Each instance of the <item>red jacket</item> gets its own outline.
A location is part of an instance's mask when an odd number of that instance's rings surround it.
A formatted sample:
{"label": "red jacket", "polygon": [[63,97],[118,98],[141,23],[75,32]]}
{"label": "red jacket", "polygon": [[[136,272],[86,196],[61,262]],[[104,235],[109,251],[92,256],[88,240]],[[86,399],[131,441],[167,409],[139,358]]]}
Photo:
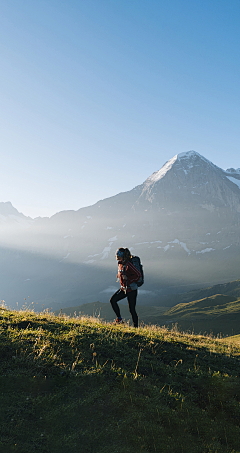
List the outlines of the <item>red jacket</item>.
{"label": "red jacket", "polygon": [[[131,288],[131,284],[135,283],[139,280],[141,276],[141,272],[129,261],[128,262],[124,264],[120,261],[118,261],[118,272],[117,277],[119,278],[121,287],[122,289],[126,289],[127,287],[127,292],[129,292],[133,289],[137,289],[137,285],[133,285],[132,284],[133,288]],[[125,274],[127,278],[127,279],[122,278]]]}

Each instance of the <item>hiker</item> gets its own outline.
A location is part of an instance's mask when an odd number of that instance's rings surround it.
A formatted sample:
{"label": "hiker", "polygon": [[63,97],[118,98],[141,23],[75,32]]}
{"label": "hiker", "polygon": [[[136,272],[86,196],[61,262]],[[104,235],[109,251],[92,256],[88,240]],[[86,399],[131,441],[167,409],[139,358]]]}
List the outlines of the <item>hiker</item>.
{"label": "hiker", "polygon": [[131,314],[134,327],[138,328],[138,316],[135,309],[136,305],[137,293],[137,282],[141,277],[141,273],[131,262],[131,255],[130,251],[126,248],[119,248],[116,252],[115,256],[118,263],[118,272],[117,277],[120,281],[121,288],[113,294],[110,300],[113,309],[117,317],[115,323],[120,324],[124,322],[121,316],[119,306],[117,302],[127,297],[128,304],[129,310]]}

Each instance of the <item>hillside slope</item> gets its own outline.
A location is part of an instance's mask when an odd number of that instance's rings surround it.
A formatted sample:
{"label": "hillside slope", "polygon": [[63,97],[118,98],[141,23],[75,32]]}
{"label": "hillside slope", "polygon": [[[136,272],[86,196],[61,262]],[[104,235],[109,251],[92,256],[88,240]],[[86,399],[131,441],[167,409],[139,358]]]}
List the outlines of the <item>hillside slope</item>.
{"label": "hillside slope", "polygon": [[231,296],[235,297],[235,299],[240,298],[240,279],[236,280],[211,286],[190,291],[184,293],[171,296],[163,296],[161,299],[163,306],[172,306],[181,303],[185,303],[198,300],[219,294]]}
{"label": "hillside slope", "polygon": [[[221,294],[214,294],[214,295],[202,298],[202,299],[184,303],[179,303],[169,309],[162,307],[136,305],[140,323],[147,324],[155,324],[159,326],[166,326],[171,327],[178,325],[178,329],[185,331],[193,331],[196,333],[204,333],[227,336],[228,335],[235,335],[240,333],[240,299],[233,296]],[[107,321],[113,321],[115,316],[110,303],[105,303],[95,302],[78,306],[63,308],[62,312],[71,316],[87,315],[94,316]],[[119,302],[122,317],[131,324],[131,318],[127,304]],[[235,285],[227,284],[233,294],[234,292],[233,286]],[[205,293],[204,289],[194,294]],[[220,286],[225,287],[225,285],[216,285],[217,289]],[[58,315],[60,311],[54,312]]]}
{"label": "hillside slope", "polygon": [[175,323],[177,323],[181,329],[193,331],[197,333],[212,333],[215,335],[234,335],[240,333],[240,298],[236,300],[234,296],[221,295],[217,294],[196,301],[179,304],[167,311],[162,315],[160,317],[161,324],[171,326]]}
{"label": "hillside slope", "polygon": [[147,328],[138,330],[101,323],[96,319],[72,319],[54,316],[46,313],[36,314],[32,312],[11,312],[5,309],[0,309],[0,379],[1,389],[0,420],[1,426],[0,443],[1,451],[7,452],[30,453],[80,453],[137,453],[141,452],[202,453],[236,453],[240,451],[240,375],[239,346],[202,336],[184,335],[162,329]]}

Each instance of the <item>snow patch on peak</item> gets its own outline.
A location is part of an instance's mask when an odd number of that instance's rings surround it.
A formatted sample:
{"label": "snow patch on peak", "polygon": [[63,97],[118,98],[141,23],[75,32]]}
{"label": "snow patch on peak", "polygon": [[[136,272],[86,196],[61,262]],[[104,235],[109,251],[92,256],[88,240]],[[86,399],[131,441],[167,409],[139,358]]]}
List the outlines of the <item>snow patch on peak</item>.
{"label": "snow patch on peak", "polygon": [[176,161],[178,156],[176,154],[174,157],[165,163],[159,171],[153,173],[145,182],[146,184],[150,184],[155,183],[163,178],[166,174],[172,167],[173,165]]}
{"label": "snow patch on peak", "polygon": [[200,251],[196,251],[196,254],[201,254],[208,253],[215,250],[216,249],[211,248],[207,248],[205,249]]}
{"label": "snow patch on peak", "polygon": [[214,168],[218,168],[213,163],[195,151],[191,150],[191,151],[180,153],[176,155],[164,164],[160,170],[153,173],[145,182],[145,184],[149,186],[157,182],[163,178],[167,173],[170,169],[171,170],[177,160],[180,164],[181,160],[183,165],[183,170],[186,175],[188,174],[189,169],[193,168],[195,164],[195,160],[198,159],[209,165]]}
{"label": "snow patch on peak", "polygon": [[168,243],[175,244],[179,244],[188,254],[189,256],[191,253],[191,252],[187,247],[186,243],[184,243],[178,240],[178,239],[175,239],[175,240]]}
{"label": "snow patch on peak", "polygon": [[193,157],[195,157],[197,156],[201,158],[204,157],[200,155],[200,154],[193,150],[190,151],[182,153],[180,153],[177,155],[178,159]]}
{"label": "snow patch on peak", "polygon": [[227,176],[228,180],[229,180],[233,183],[238,186],[239,190],[240,188],[240,180],[233,177]]}
{"label": "snow patch on peak", "polygon": [[178,160],[181,161],[182,159],[186,159],[199,158],[203,161],[215,167],[215,165],[210,161],[203,156],[198,153],[198,152],[192,150],[184,153],[179,153],[177,156]]}

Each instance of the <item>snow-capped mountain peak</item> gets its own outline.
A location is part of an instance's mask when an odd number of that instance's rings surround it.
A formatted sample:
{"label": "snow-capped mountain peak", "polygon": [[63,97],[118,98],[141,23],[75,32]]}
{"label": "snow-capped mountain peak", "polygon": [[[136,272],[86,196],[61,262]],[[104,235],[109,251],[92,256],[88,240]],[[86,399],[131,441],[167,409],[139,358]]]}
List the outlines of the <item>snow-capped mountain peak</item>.
{"label": "snow-capped mountain peak", "polygon": [[186,175],[192,168],[201,167],[203,173],[206,169],[206,168],[219,171],[223,171],[222,170],[206,158],[195,151],[189,151],[187,152],[178,154],[177,156],[179,165],[181,165],[182,169]]}
{"label": "snow-capped mountain peak", "polygon": [[176,161],[178,157],[176,154],[175,156],[165,163],[160,170],[153,173],[145,182],[146,184],[150,184],[155,183],[164,177],[166,174],[172,167]]}
{"label": "snow-capped mountain peak", "polygon": [[203,156],[198,153],[198,152],[192,150],[187,152],[181,153],[180,152],[177,156],[178,160],[180,161],[184,160],[185,161],[189,160],[190,161],[200,160],[199,159],[206,163],[210,164],[210,165],[215,167],[215,165],[210,161]]}
{"label": "snow-capped mountain peak", "polygon": [[164,210],[166,205],[171,206],[171,212],[184,209],[188,205],[195,209],[218,210],[220,206],[236,212],[240,212],[240,199],[239,195],[240,183],[240,172],[233,170],[225,171],[195,151],[191,151],[177,154],[167,162],[163,166],[160,170],[152,174],[143,184],[141,193],[133,209],[141,209],[148,210],[148,202],[152,210],[155,205]]}
{"label": "snow-capped mountain peak", "polygon": [[197,156],[204,159],[205,160],[206,160],[205,158],[195,151],[193,150],[191,150],[187,152],[180,153],[177,155],[178,159],[184,158],[188,158]]}
{"label": "snow-capped mountain peak", "polygon": [[[144,288],[146,296],[142,295],[142,303],[149,304],[151,299],[161,304],[161,295],[180,291],[185,285],[190,289],[195,284],[232,280],[239,277],[240,257],[240,170],[229,169],[225,171],[215,165],[195,151],[188,151],[174,156],[144,182],[131,190],[100,201],[94,205],[74,211],[63,211],[50,218],[32,220],[23,216],[9,203],[0,203],[0,267],[2,275],[1,297],[12,303],[18,300],[20,288],[22,297],[29,293],[35,300],[44,301],[54,299],[55,306],[68,298],[69,304],[78,298],[80,291],[82,301],[107,300],[106,282],[114,275],[115,264],[114,249],[120,246],[127,246],[132,253],[141,257],[147,276]],[[96,268],[99,275],[96,280]]]}
{"label": "snow-capped mountain peak", "polygon": [[203,165],[205,167],[207,165],[214,169],[219,169],[213,163],[195,151],[192,150],[187,152],[177,154],[164,164],[160,170],[155,172],[145,181],[145,185],[149,186],[154,184],[159,181],[166,176],[169,171],[176,166],[177,170],[182,170],[186,175],[191,169],[195,167],[199,167],[199,165]]}

